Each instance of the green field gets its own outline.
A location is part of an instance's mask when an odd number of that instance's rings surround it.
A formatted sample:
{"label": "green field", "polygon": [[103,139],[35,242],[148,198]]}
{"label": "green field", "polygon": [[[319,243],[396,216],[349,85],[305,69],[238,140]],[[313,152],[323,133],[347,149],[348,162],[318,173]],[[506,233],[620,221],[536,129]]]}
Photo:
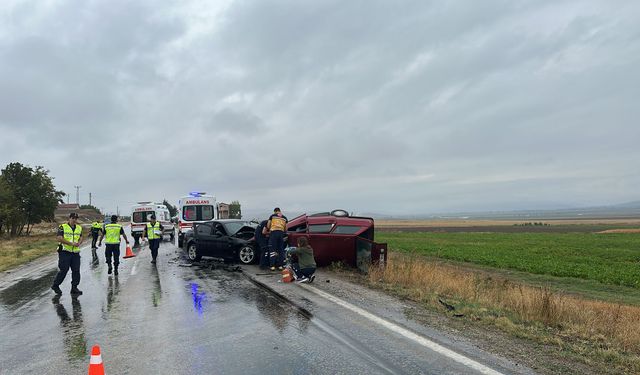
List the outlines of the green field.
{"label": "green field", "polygon": [[408,252],[504,269],[516,270],[536,274],[592,280],[605,284],[640,288],[640,234],[552,233],[474,233],[470,232],[452,233],[412,232],[376,232],[376,242],[388,242],[390,250]]}

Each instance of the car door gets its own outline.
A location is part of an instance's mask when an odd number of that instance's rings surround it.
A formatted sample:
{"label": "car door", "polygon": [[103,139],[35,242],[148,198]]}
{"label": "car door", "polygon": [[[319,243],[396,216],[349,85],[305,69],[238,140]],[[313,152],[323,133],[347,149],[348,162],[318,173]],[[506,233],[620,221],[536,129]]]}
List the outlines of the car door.
{"label": "car door", "polygon": [[194,231],[194,235],[196,243],[196,247],[198,251],[201,255],[209,255],[214,252],[215,240],[213,226],[209,223],[202,223],[196,225]]}
{"label": "car door", "polygon": [[226,230],[222,224],[214,221],[213,226],[213,234],[212,238],[213,244],[213,252],[212,256],[220,258],[228,258],[233,256],[229,254],[231,250],[230,247],[230,239]]}
{"label": "car door", "polygon": [[342,262],[349,265],[355,265],[355,239],[351,236],[337,236],[331,233],[336,224],[335,218],[326,216],[321,217],[309,217],[307,232],[309,237],[309,241],[314,250],[314,256],[318,265],[323,266],[329,265],[333,262]]}

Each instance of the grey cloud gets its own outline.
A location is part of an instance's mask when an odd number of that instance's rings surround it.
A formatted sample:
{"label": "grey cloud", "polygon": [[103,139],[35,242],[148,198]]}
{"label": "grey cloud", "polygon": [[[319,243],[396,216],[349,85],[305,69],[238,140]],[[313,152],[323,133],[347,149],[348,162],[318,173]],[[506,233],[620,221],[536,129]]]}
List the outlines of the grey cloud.
{"label": "grey cloud", "polygon": [[[142,199],[171,199],[196,188],[214,192],[221,200],[239,199],[255,208],[271,207],[273,202],[302,210],[341,207],[357,211],[429,212],[455,210],[546,207],[553,205],[635,200],[637,147],[640,131],[636,125],[640,77],[635,70],[640,58],[639,6],[630,4],[618,7],[595,1],[490,1],[472,5],[455,2],[300,2],[282,1],[234,1],[216,10],[214,19],[201,12],[208,4],[193,1],[160,5],[152,1],[132,4],[97,1],[82,3],[62,2],[46,8],[33,1],[11,10],[11,22],[0,22],[0,127],[13,140],[0,139],[0,164],[16,160],[50,168],[62,186],[84,185],[104,206],[124,205]],[[71,160],[88,169],[95,158],[109,160],[109,173],[75,175],[66,171]],[[63,130],[73,132],[75,142],[70,146]]]}

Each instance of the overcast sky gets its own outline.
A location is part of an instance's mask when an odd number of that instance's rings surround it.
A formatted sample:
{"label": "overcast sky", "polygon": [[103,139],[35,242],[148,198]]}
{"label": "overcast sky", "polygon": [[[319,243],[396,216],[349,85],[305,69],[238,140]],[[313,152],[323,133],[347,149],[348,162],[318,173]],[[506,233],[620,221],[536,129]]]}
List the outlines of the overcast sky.
{"label": "overcast sky", "polygon": [[43,1],[0,1],[0,168],[13,161],[49,169],[57,187],[75,196],[74,185],[80,185],[80,204],[87,204],[90,191],[95,205],[108,211],[127,211],[136,200],[168,200],[175,203],[180,195],[196,190],[211,192],[221,201],[240,200],[244,211],[268,211],[277,205],[286,213],[344,208],[350,211],[395,214],[576,207],[640,200],[640,2],[575,0],[393,1]]}

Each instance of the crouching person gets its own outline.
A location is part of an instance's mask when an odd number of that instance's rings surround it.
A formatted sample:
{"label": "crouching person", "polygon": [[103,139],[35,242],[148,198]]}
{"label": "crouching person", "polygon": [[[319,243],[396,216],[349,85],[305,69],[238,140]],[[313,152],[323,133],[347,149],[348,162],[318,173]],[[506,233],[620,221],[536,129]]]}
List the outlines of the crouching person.
{"label": "crouching person", "polygon": [[307,237],[300,237],[297,242],[297,248],[290,248],[288,252],[289,255],[297,255],[298,261],[292,264],[294,275],[297,281],[302,283],[307,282],[313,282],[315,277],[316,265],[312,247],[309,245]]}

